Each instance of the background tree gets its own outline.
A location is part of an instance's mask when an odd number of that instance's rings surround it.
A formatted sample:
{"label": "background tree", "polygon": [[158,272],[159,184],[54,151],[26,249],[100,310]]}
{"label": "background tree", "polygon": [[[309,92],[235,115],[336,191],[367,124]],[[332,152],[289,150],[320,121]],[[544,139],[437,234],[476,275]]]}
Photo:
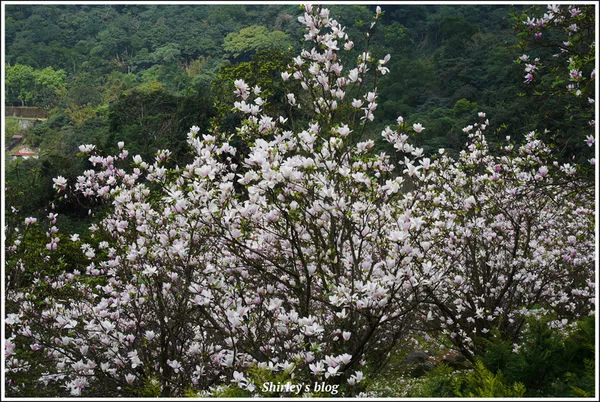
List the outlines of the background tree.
{"label": "background tree", "polygon": [[253,54],[260,50],[270,49],[287,50],[292,42],[290,36],[283,32],[276,30],[270,30],[261,25],[252,25],[242,29],[238,32],[234,32],[227,35],[224,39],[223,48],[226,53],[235,59],[241,61],[247,61],[251,58]]}
{"label": "background tree", "polygon": [[22,106],[29,103],[33,98],[34,78],[34,69],[29,66],[18,64],[13,65],[6,65],[5,72],[6,102],[10,104],[19,104]]}

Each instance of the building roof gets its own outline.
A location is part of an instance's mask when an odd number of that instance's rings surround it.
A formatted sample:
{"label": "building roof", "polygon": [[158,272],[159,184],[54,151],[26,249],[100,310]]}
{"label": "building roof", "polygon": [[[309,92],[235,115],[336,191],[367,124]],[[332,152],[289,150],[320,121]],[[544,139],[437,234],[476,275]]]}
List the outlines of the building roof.
{"label": "building roof", "polygon": [[14,152],[13,153],[14,156],[19,156],[23,157],[28,156],[38,156],[38,152],[32,150],[28,148],[20,148],[20,149]]}

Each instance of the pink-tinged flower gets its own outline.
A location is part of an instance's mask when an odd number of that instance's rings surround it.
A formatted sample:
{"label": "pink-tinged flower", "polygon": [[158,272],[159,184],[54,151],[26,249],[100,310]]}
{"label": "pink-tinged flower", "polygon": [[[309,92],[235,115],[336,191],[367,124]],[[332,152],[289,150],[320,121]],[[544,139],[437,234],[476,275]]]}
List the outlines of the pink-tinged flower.
{"label": "pink-tinged flower", "polygon": [[574,69],[571,69],[569,73],[571,79],[573,80],[577,80],[581,79],[582,75],[582,72],[578,70]]}
{"label": "pink-tinged flower", "polygon": [[536,20],[535,18],[527,17],[526,21],[523,21],[523,25],[524,24],[528,26],[532,27],[536,26]]}
{"label": "pink-tinged flower", "polygon": [[351,131],[347,124],[342,124],[341,126],[336,129],[336,132],[342,136],[344,137],[348,136]]}
{"label": "pink-tinged flower", "polygon": [[249,92],[249,86],[241,79],[239,79],[234,81],[234,85],[236,88],[233,93],[245,100],[247,99],[249,95],[248,90]]}
{"label": "pink-tinged flower", "polygon": [[592,147],[595,142],[595,137],[593,135],[590,135],[586,136],[586,141],[585,139],[586,144],[590,147]]}
{"label": "pink-tinged flower", "polygon": [[357,144],[357,149],[359,152],[363,152],[367,150],[372,148],[374,145],[374,141],[371,139]]}
{"label": "pink-tinged flower", "polygon": [[126,382],[129,384],[133,384],[136,378],[136,376],[132,374],[126,374],[125,377]]}
{"label": "pink-tinged flower", "polygon": [[419,171],[421,168],[420,166],[416,166],[411,163],[406,163],[406,166],[407,168],[403,170],[403,173],[407,174],[411,177],[417,175],[415,176],[419,177]]}
{"label": "pink-tinged flower", "polygon": [[7,339],[5,342],[5,357],[7,357],[7,358],[13,355],[14,354],[14,350],[16,346],[10,339]]}
{"label": "pink-tinged flower", "polygon": [[595,158],[592,158],[587,161],[591,164],[589,165],[595,166],[596,162]]}
{"label": "pink-tinged flower", "polygon": [[60,240],[60,238],[56,237],[55,237],[51,239],[50,243],[46,244],[46,249],[52,251],[56,250],[57,248],[58,243]]}
{"label": "pink-tinged flower", "polygon": [[374,119],[374,115],[372,111],[370,110],[365,110],[365,115],[361,117],[361,120],[366,120],[373,121]]}
{"label": "pink-tinged flower", "polygon": [[377,70],[381,75],[385,75],[390,72],[389,68],[383,66],[379,66],[378,65]]}
{"label": "pink-tinged flower", "polygon": [[421,123],[417,123],[413,124],[413,129],[416,133],[420,133],[425,129],[422,125]]}
{"label": "pink-tinged flower", "polygon": [[520,60],[525,62],[529,60],[529,56],[525,54],[523,54],[523,55],[519,57],[519,61]]}
{"label": "pink-tinged flower", "polygon": [[538,32],[534,34],[534,38],[537,39],[541,39],[542,37],[542,33],[540,32]]}
{"label": "pink-tinged flower", "polygon": [[525,78],[524,82],[527,83],[528,83],[532,82],[535,78],[535,77],[532,73],[528,73],[524,76]]}
{"label": "pink-tinged flower", "polygon": [[313,373],[314,375],[318,375],[325,370],[324,363],[321,361],[318,362],[309,364],[309,368]]}
{"label": "pink-tinged flower", "polygon": [[533,64],[526,64],[525,71],[526,72],[533,72],[537,70],[537,66]]}
{"label": "pink-tinged flower", "polygon": [[28,226],[37,222],[37,219],[33,217],[27,217],[26,219],[25,217],[24,223],[27,227]]}
{"label": "pink-tinged flower", "polygon": [[326,378],[330,378],[329,377],[338,375],[339,370],[340,368],[339,366],[335,367],[330,367],[332,366],[328,367],[326,372],[325,375]]}
{"label": "pink-tinged flower", "polygon": [[346,51],[350,51],[354,46],[354,45],[353,41],[348,41],[344,44],[344,48]]}
{"label": "pink-tinged flower", "polygon": [[233,376],[232,382],[238,383],[247,381],[243,373],[242,372],[234,371]]}
{"label": "pink-tinged flower", "polygon": [[167,364],[173,369],[175,373],[177,373],[182,369],[182,365],[176,360],[167,360]]}
{"label": "pink-tinged flower", "polygon": [[352,358],[352,355],[348,354],[349,353],[345,353],[339,356],[339,361],[345,365],[349,364]]}
{"label": "pink-tinged flower", "polygon": [[351,336],[351,332],[345,331],[343,331],[342,334],[342,338],[346,341],[348,341],[349,340]]}
{"label": "pink-tinged flower", "polygon": [[354,374],[349,377],[347,381],[349,385],[354,385],[360,382],[364,379],[364,375],[363,375],[362,371],[356,371]]}
{"label": "pink-tinged flower", "polygon": [[363,101],[358,99],[353,99],[352,104],[352,106],[356,108],[360,108],[363,104]]}
{"label": "pink-tinged flower", "polygon": [[95,149],[95,145],[88,144],[84,144],[79,146],[79,151],[83,153],[89,153]]}
{"label": "pink-tinged flower", "polygon": [[570,7],[569,12],[571,16],[571,17],[575,17],[581,14],[583,12],[579,9],[577,8],[571,8]]}
{"label": "pink-tinged flower", "polygon": [[303,329],[304,334],[308,336],[310,336],[318,334],[323,332],[324,328],[318,324],[317,323],[313,323],[309,326],[310,325],[305,325]]}
{"label": "pink-tinged flower", "polygon": [[64,190],[66,187],[67,183],[67,179],[62,176],[58,176],[58,177],[52,179],[54,183],[53,186],[57,191]]}
{"label": "pink-tinged flower", "polygon": [[464,208],[467,210],[471,209],[476,203],[474,196],[471,196],[464,200]]}
{"label": "pink-tinged flower", "polygon": [[296,101],[295,96],[293,93],[288,93],[286,96],[288,101],[292,106],[296,105]]}

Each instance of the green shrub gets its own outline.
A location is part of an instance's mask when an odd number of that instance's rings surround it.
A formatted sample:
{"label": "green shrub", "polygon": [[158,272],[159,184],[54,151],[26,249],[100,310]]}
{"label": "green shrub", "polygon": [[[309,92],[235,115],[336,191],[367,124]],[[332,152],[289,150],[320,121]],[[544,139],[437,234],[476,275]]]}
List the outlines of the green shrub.
{"label": "green shrub", "polygon": [[476,361],[474,369],[464,376],[460,377],[454,391],[456,396],[477,397],[520,397],[524,396],[526,390],[524,386],[521,382],[515,382],[511,385],[505,381],[500,370],[495,374],[488,370],[481,361]]}
{"label": "green shrub", "polygon": [[496,334],[486,342],[486,349],[481,358],[485,366],[493,372],[502,372],[508,382],[519,381],[523,383],[527,390],[526,396],[594,396],[594,363],[595,319],[591,316],[578,321],[572,330],[567,331],[550,326],[553,317],[548,316],[538,319],[530,318],[527,322],[526,328],[518,345],[518,352],[513,352],[513,345]]}

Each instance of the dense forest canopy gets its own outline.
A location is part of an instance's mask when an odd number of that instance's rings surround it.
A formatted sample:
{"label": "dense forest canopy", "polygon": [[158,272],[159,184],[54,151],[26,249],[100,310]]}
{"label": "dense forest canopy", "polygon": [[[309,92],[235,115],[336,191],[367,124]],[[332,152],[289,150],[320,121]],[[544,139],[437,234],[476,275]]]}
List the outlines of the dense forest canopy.
{"label": "dense forest canopy", "polygon": [[[395,4],[334,4],[326,8],[284,4],[5,4],[4,103],[14,115],[4,116],[5,209],[9,328],[10,384],[12,395],[221,396],[279,395],[261,388],[268,381],[322,379],[337,391],[346,396],[593,396],[593,307],[594,223],[595,65],[595,6]],[[54,351],[42,359],[35,353],[46,348]],[[115,335],[118,348],[106,340]]]}

